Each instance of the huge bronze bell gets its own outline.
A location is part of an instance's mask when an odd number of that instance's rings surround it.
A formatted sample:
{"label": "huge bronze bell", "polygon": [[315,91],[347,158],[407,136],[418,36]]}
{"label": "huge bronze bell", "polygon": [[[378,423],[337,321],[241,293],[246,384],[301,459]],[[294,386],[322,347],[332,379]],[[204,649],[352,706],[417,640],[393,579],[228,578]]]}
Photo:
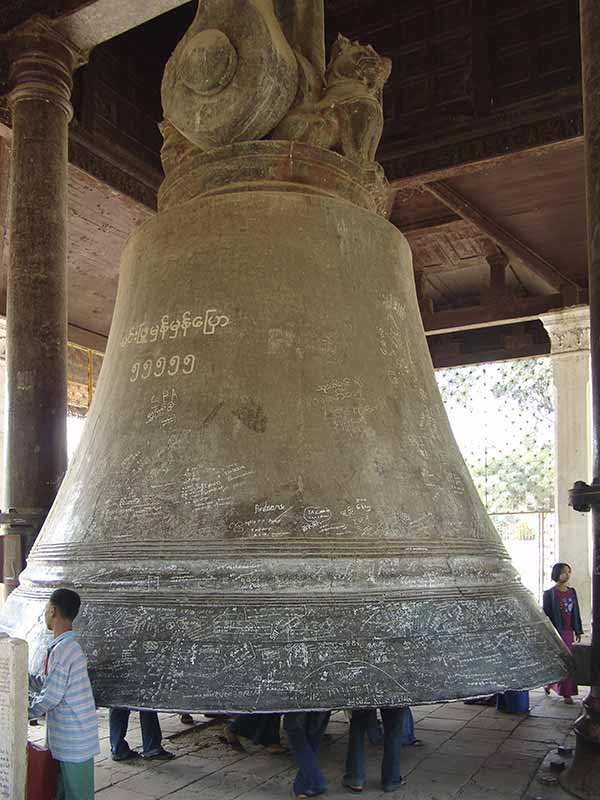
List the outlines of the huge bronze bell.
{"label": "huge bronze bell", "polygon": [[133,234],[123,256],[116,308],[103,370],[84,436],[23,575],[4,610],[3,628],[30,641],[35,661],[44,650],[46,638],[41,612],[53,587],[71,585],[84,596],[77,632],[89,659],[98,704],[174,710],[266,711],[420,703],[541,685],[567,674],[569,654],[514,570],[498,535],[487,517],[454,440],[438,392],[416,302],[410,251],[403,235],[385,219],[386,184],[373,158],[382,129],[381,90],[391,66],[371,49],[339,38],[325,75],[322,70],[322,0],[287,3],[284,14],[270,0],[206,0],[167,68],[163,88],[166,179],[160,193],[160,213]]}

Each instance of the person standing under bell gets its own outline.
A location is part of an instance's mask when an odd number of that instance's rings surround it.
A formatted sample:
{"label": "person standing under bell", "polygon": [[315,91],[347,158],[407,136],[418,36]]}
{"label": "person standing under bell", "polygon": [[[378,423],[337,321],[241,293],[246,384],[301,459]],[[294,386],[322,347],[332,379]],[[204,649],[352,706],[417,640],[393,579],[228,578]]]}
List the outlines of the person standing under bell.
{"label": "person standing under bell", "polygon": [[169,760],[175,758],[175,753],[165,750],[162,745],[162,733],[157,712],[148,710],[140,710],[139,715],[142,738],[143,753],[131,749],[125,737],[127,733],[130,712],[128,708],[115,707],[110,709],[109,716],[109,727],[111,755],[113,761],[122,761],[136,759],[141,757],[147,760]]}
{"label": "person standing under bell", "polygon": [[[381,768],[381,785],[384,792],[392,792],[399,788],[404,782],[400,772],[400,754],[403,743],[416,744],[419,740],[415,739],[413,730],[412,742],[408,735],[410,728],[408,717],[411,712],[407,706],[400,707],[380,707],[384,733],[383,740],[384,750]],[[359,793],[363,791],[365,778],[364,745],[365,734],[376,715],[376,709],[353,709],[350,726],[345,773],[341,783],[352,792]]]}
{"label": "person standing under bell", "polygon": [[[571,568],[567,563],[559,562],[552,567],[551,577],[555,584],[552,588],[545,591],[543,597],[543,609],[557,630],[568,649],[572,651],[574,641],[580,642],[583,631],[579,605],[575,589],[569,586],[571,575]],[[564,698],[564,703],[573,704],[573,695],[578,695],[578,688],[573,678],[569,676],[560,682],[545,687],[545,691],[548,696],[551,689]]]}
{"label": "person standing under bell", "polygon": [[57,800],[94,800],[94,756],[100,752],[96,708],[87,668],[87,660],[73,632],[73,622],[79,611],[81,601],[78,593],[66,588],[59,588],[52,593],[44,611],[44,617],[47,628],[53,632],[53,639],[48,650],[43,678],[30,676],[30,688],[34,693],[29,702],[28,714],[30,719],[37,719],[46,714],[48,746],[54,759],[58,762]]}
{"label": "person standing under bell", "polygon": [[325,712],[289,712],[284,714],[283,727],[287,735],[289,746],[298,768],[298,772],[294,781],[292,793],[295,800],[301,800],[323,794],[327,791],[327,782],[320,768],[319,761],[319,753],[321,742],[329,721],[330,711]]}

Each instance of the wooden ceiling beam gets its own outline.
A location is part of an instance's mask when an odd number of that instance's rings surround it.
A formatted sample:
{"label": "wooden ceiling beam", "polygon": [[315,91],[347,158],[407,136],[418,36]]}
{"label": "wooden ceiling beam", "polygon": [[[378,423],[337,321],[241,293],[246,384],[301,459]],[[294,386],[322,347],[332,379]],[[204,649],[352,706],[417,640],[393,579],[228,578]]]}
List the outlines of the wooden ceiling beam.
{"label": "wooden ceiling beam", "polygon": [[88,51],[102,43],[184,4],[187,0],[143,0],[143,2],[124,2],[124,0],[97,0],[57,19],[54,24],[55,29],[83,51]]}
{"label": "wooden ceiling beam", "polygon": [[446,182],[438,181],[425,184],[425,188],[435,197],[464,219],[474,225],[505,251],[518,259],[535,274],[546,282],[549,287],[563,294],[568,301],[574,303],[579,302],[580,293],[584,288],[562,272],[547,260],[475,206]]}
{"label": "wooden ceiling beam", "polygon": [[[561,309],[565,304],[561,294],[546,295],[522,298],[514,298],[509,302],[505,301],[497,303],[429,313],[422,312],[423,325],[427,336],[497,325],[536,319],[542,314],[554,309]],[[587,299],[579,301],[586,303]]]}
{"label": "wooden ceiling beam", "polygon": [[5,33],[18,26],[35,14],[46,16],[55,29],[82,51],[87,52],[102,43],[184,4],[190,0],[69,0],[59,5],[55,2],[36,2],[25,0],[17,4],[8,0],[0,0],[0,32]]}
{"label": "wooden ceiling beam", "polygon": [[[396,190],[415,189],[425,186],[431,182],[446,180],[463,175],[489,172],[499,165],[550,153],[558,153],[583,148],[583,135],[556,141],[522,148],[497,155],[480,158],[474,158],[444,167],[428,169],[426,168],[418,172],[390,180],[390,186]],[[395,156],[390,156],[386,159],[385,153],[379,158],[385,169],[387,161],[393,162]],[[400,153],[397,158],[401,159]]]}

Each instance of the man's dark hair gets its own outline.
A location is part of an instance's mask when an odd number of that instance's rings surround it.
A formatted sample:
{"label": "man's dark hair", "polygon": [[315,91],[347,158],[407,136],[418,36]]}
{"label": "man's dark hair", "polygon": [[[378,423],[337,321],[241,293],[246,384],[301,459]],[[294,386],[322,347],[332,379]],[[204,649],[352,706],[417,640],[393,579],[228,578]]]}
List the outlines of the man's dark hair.
{"label": "man's dark hair", "polygon": [[51,596],[49,602],[56,607],[62,617],[71,621],[75,619],[79,611],[81,600],[77,592],[65,588],[61,588],[54,591]]}
{"label": "man's dark hair", "polygon": [[570,571],[571,569],[570,565],[564,562],[557,562],[552,568],[551,575],[551,579],[554,583],[558,581],[561,573],[566,566]]}

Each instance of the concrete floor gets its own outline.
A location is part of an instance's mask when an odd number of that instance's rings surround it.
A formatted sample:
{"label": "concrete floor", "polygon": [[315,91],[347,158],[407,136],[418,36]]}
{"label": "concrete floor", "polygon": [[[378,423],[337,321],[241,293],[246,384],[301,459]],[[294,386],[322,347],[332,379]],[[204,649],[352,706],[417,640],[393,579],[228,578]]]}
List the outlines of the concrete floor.
{"label": "concrete floor", "polygon": [[[425,741],[423,748],[405,747],[402,754],[402,772],[407,784],[390,796],[399,800],[445,800],[450,797],[465,800],[560,800],[567,797],[559,788],[546,786],[539,782],[543,759],[559,744],[572,743],[571,727],[581,710],[581,703],[568,707],[557,697],[546,698],[541,689],[531,693],[530,715],[504,715],[491,708],[452,703],[413,708],[418,737]],[[237,753],[218,740],[223,724],[218,721],[207,724],[201,714],[194,717],[200,724],[192,729],[181,724],[177,715],[161,714],[165,747],[178,753],[177,758],[169,762],[146,762],[116,763],[110,759],[106,710],[99,712],[101,752],[96,761],[96,797],[100,800],[221,800],[277,800],[290,797],[290,789],[295,770],[290,756],[274,756],[249,744],[246,753]],[[344,715],[338,712],[332,717],[328,730],[330,737],[322,750],[322,766],[331,785],[327,797],[347,800],[352,795],[339,784],[344,762],[348,724]],[[383,796],[378,783],[381,746],[368,746],[367,785],[361,796],[367,800]],[[133,748],[142,741],[136,714],[132,715],[128,740]],[[43,726],[30,728],[32,741],[44,740]]]}

